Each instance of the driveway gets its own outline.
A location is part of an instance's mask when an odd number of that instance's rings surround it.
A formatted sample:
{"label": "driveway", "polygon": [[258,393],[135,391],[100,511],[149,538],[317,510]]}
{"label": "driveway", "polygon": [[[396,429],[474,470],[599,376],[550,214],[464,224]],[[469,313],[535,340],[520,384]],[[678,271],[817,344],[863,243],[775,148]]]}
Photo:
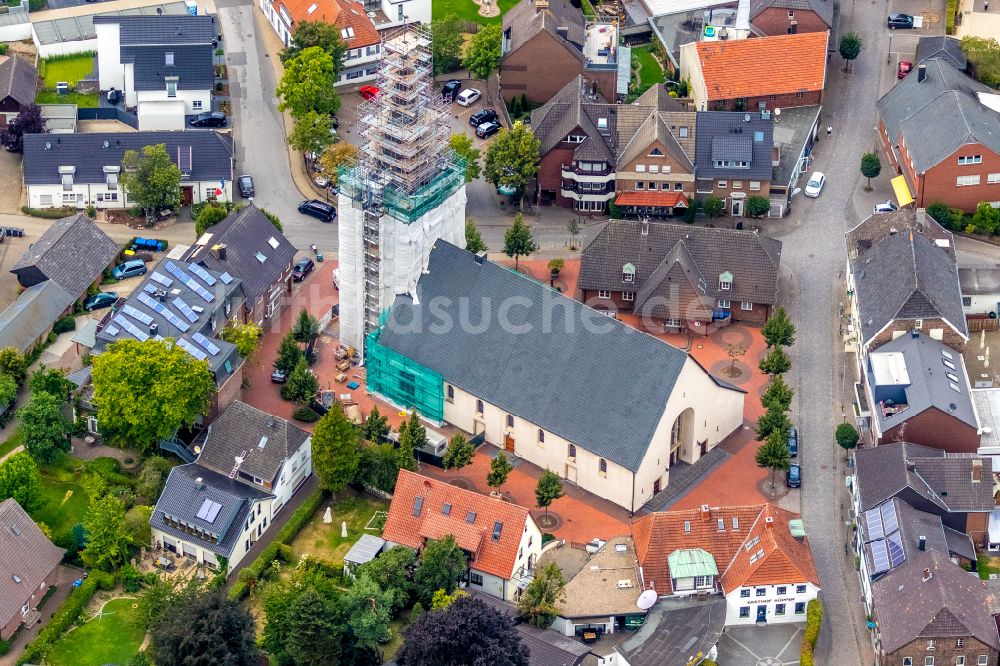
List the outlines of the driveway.
{"label": "driveway", "polygon": [[23,189],[23,183],[20,176],[21,170],[21,155],[0,149],[0,172],[12,176],[5,179],[4,187],[0,187],[0,213],[18,213],[21,203],[21,196]]}
{"label": "driveway", "polygon": [[761,627],[755,626],[743,626],[727,628],[720,638],[718,645],[719,652],[717,662],[726,666],[781,666],[799,663],[802,636],[805,623],[773,624]]}

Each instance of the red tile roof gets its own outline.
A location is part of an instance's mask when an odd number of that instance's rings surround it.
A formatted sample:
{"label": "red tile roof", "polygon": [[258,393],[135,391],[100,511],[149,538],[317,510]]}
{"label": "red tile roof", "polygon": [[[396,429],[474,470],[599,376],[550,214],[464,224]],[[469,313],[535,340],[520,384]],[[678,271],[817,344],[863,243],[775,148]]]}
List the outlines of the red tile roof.
{"label": "red tile roof", "polygon": [[342,30],[352,27],[354,36],[343,40],[348,48],[354,49],[379,43],[381,38],[371,19],[367,15],[362,4],[348,0],[278,0],[274,5],[276,12],[279,6],[283,6],[295,25],[303,21],[314,21],[332,23]]}
{"label": "red tile roof", "polygon": [[687,207],[688,201],[682,192],[654,191],[623,191],[617,195],[615,204],[619,206],[626,205],[638,206]]}
{"label": "red tile roof", "polygon": [[696,47],[709,100],[725,100],[737,98],[823,90],[827,55],[828,33],[824,31],[729,41],[698,41]]}
{"label": "red tile roof", "polygon": [[[803,583],[808,582],[820,585],[806,539],[800,541],[791,535],[788,522],[798,515],[768,504],[745,506],[717,507],[680,511],[670,511],[649,514],[632,522],[632,533],[639,562],[642,568],[646,587],[656,589],[662,596],[673,592],[667,559],[677,549],[701,548],[712,554],[720,573],[720,582],[725,593],[743,586]],[[763,554],[754,558],[753,565],[748,560],[762,548]],[[691,529],[685,532],[685,523],[689,523]],[[722,519],[724,530],[718,529]]]}
{"label": "red tile roof", "polygon": [[[512,576],[526,522],[531,520],[528,509],[405,470],[400,470],[382,536],[386,540],[419,549],[427,539],[440,538],[449,534],[454,535],[459,546],[473,554],[472,568],[510,580]],[[494,525],[498,522],[502,524],[499,541],[493,540]],[[418,497],[423,499],[418,517],[412,514]],[[466,522],[469,512],[475,513],[473,523]],[[444,504],[450,505],[448,516],[443,513]]]}

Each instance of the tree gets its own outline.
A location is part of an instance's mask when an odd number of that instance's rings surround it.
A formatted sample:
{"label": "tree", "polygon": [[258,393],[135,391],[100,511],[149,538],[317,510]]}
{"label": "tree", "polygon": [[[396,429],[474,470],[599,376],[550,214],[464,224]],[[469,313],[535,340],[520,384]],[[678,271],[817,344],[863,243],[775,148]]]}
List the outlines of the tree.
{"label": "tree", "polygon": [[531,228],[524,224],[523,216],[519,212],[515,215],[513,225],[506,230],[504,241],[504,251],[507,256],[515,258],[515,271],[519,266],[519,257],[525,255],[529,255],[538,250]]}
{"label": "tree", "polygon": [[381,415],[378,409],[377,405],[373,405],[372,409],[362,426],[362,436],[368,441],[377,444],[387,440],[391,431],[387,417]]}
{"label": "tree", "polygon": [[285,618],[287,638],[283,649],[297,666],[324,666],[331,663],[337,663],[336,658],[331,662],[331,657],[340,653],[340,645],[343,639],[343,626],[338,620],[336,609],[312,587],[305,590],[292,601]]}
{"label": "tree", "polygon": [[0,502],[11,497],[26,511],[30,511],[36,508],[41,502],[41,479],[36,462],[27,452],[22,451],[7,458],[0,466]]}
{"label": "tree", "polygon": [[327,413],[317,422],[312,438],[312,449],[313,465],[323,488],[336,492],[342,489],[353,480],[358,466],[360,440],[359,433],[345,415],[341,403],[335,403]]}
{"label": "tree", "polygon": [[475,447],[460,433],[458,433],[451,438],[447,449],[443,458],[443,462],[445,469],[453,469],[458,470],[472,463],[475,452]]}
{"label": "tree", "polygon": [[727,372],[728,372],[729,377],[735,377],[741,373],[736,367],[736,363],[737,359],[745,355],[747,351],[747,346],[739,343],[733,343],[726,345],[726,354],[731,360],[731,365]]}
{"label": "tree", "polygon": [[258,208],[259,211],[268,219],[278,232],[282,232],[283,228],[279,218],[274,214],[263,208]]}
{"label": "tree", "polygon": [[499,67],[501,56],[502,27],[498,22],[485,26],[481,26],[471,39],[466,49],[463,65],[467,70],[477,78],[487,82],[491,74]]}
{"label": "tree", "polygon": [[540,476],[535,489],[536,506],[545,510],[545,514],[548,515],[548,508],[554,500],[561,498],[564,494],[564,490],[561,478],[556,474],[548,469],[545,469]]}
{"label": "tree", "polygon": [[466,167],[465,182],[468,183],[478,179],[481,173],[481,151],[473,146],[472,138],[465,133],[452,135],[449,140],[449,144],[451,148],[458,157],[465,161]]}
{"label": "tree", "polygon": [[150,504],[155,503],[162,491],[165,481],[174,465],[169,460],[161,456],[154,455],[147,458],[143,461],[136,486],[136,493],[140,499]]}
{"label": "tree", "polygon": [[847,451],[849,451],[857,447],[859,440],[859,434],[856,428],[852,424],[844,422],[838,425],[835,431],[835,438],[838,444]]}
{"label": "tree", "polygon": [[365,646],[374,647],[378,644],[387,642],[391,636],[390,624],[394,599],[394,593],[382,590],[376,582],[364,574],[356,577],[349,591],[344,594],[341,600],[344,613],[358,643]]}
{"label": "tree", "polygon": [[146,451],[161,440],[170,438],[179,428],[191,425],[208,410],[215,383],[206,361],[198,361],[171,341],[145,340],[119,340],[93,359],[92,379],[95,405],[99,408],[102,431],[116,446],[127,446]]}
{"label": "tree", "polygon": [[294,127],[288,138],[288,145],[296,150],[320,155],[333,143],[332,125],[330,115],[319,113],[313,110],[309,110],[294,118]]}
{"label": "tree", "polygon": [[961,46],[973,68],[976,78],[985,85],[994,88],[1000,87],[1000,44],[995,38],[971,37],[962,38]]}
{"label": "tree", "polygon": [[760,371],[769,375],[774,376],[783,374],[789,370],[791,366],[791,362],[787,355],[781,347],[775,347],[770,349],[760,361],[759,366]]}
{"label": "tree", "polygon": [[707,196],[702,202],[701,207],[706,216],[710,218],[714,218],[722,215],[725,209],[725,205],[722,199],[714,196]]}
{"label": "tree", "polygon": [[503,451],[499,451],[491,463],[489,472],[487,476],[487,484],[498,492],[507,479],[513,468]]}
{"label": "tree", "polygon": [[216,665],[247,666],[258,663],[253,616],[240,603],[228,600],[222,591],[216,590],[193,596],[187,603],[169,605],[159,621],[152,625],[150,654],[156,666],[212,666]]}
{"label": "tree", "polygon": [[420,421],[419,416],[416,411],[412,411],[408,422],[404,422],[400,429],[400,448],[409,451],[415,452],[424,448],[427,444],[427,437],[426,430]]}
{"label": "tree", "polygon": [[251,321],[241,324],[230,324],[225,327],[222,333],[222,339],[233,344],[239,354],[245,358],[250,356],[256,349],[263,333],[263,329]]}
{"label": "tree", "polygon": [[331,183],[337,184],[339,180],[339,168],[353,166],[356,162],[358,154],[358,148],[354,145],[346,141],[340,141],[328,146],[319,157],[319,163],[324,173],[329,179]]}
{"label": "tree", "polygon": [[845,71],[850,69],[853,61],[858,58],[863,48],[863,45],[857,33],[853,32],[847,32],[841,36],[839,44],[839,52],[842,58],[846,61],[845,66]]}
{"label": "tree", "polygon": [[[368,485],[386,492],[393,492],[400,467],[400,458],[399,451],[391,444],[375,444],[362,447],[359,465],[356,475],[356,481],[361,484]],[[415,469],[415,461],[410,464]],[[412,461],[412,453],[410,457]]]}
{"label": "tree", "polygon": [[779,306],[770,319],[766,322],[762,328],[762,334],[766,342],[769,347],[786,347],[794,344],[796,328],[788,316],[787,312],[783,306]]}
{"label": "tree", "polygon": [[548,628],[559,614],[559,602],[565,599],[565,592],[566,580],[559,566],[554,561],[536,570],[534,578],[525,590],[518,602],[518,608],[520,617],[532,625],[541,628]]}
{"label": "tree", "polygon": [[396,656],[400,666],[438,666],[445,664],[452,666],[529,666],[529,653],[514,625],[514,618],[496,610],[472,595],[457,600],[444,610],[425,613],[404,631],[404,642]]}
{"label": "tree", "polygon": [[472,217],[467,217],[465,224],[465,228],[466,250],[475,254],[489,249],[483,240],[479,230]]}
{"label": "tree", "polygon": [[307,311],[304,307],[299,313],[291,332],[295,341],[306,345],[305,355],[307,360],[312,359],[314,345],[320,334],[318,320]]}
{"label": "tree", "polygon": [[454,602],[463,597],[469,594],[460,589],[455,590],[454,594],[448,595],[443,588],[435,591],[432,599],[431,608],[432,611],[438,611],[446,609],[451,606]]}
{"label": "tree", "polygon": [[294,331],[291,331],[283,337],[278,349],[274,367],[285,375],[289,375],[298,363],[300,359],[304,358],[303,352],[296,343]]}
{"label": "tree", "polygon": [[35,104],[31,104],[26,107],[8,124],[0,132],[0,143],[7,151],[17,153],[23,152],[23,135],[28,134],[46,133],[46,121],[39,106]]}
{"label": "tree", "polygon": [[154,507],[149,505],[144,505],[138,504],[127,510],[125,514],[126,531],[132,544],[145,547],[149,547],[151,543],[151,531],[150,520]]}
{"label": "tree", "polygon": [[195,232],[196,238],[200,238],[206,231],[210,227],[224,220],[229,214],[225,206],[216,204],[210,204],[203,207],[198,214],[195,223]]}
{"label": "tree", "polygon": [[787,436],[791,424],[784,409],[778,408],[771,406],[758,419],[756,426],[756,439],[760,441],[766,440],[772,433],[776,431],[780,432],[783,436]]}
{"label": "tree", "polygon": [[972,223],[977,231],[982,233],[991,235],[996,234],[1000,226],[1000,211],[987,202],[981,202],[977,206],[972,218]]}
{"label": "tree", "polygon": [[180,190],[181,170],[168,153],[165,144],[145,145],[140,152],[131,149],[125,152],[121,165],[120,182],[129,199],[146,213],[147,218],[161,210],[177,208],[180,204]]}
{"label": "tree", "polygon": [[567,228],[571,238],[570,245],[570,249],[576,249],[576,239],[580,232],[580,222],[578,217],[574,216],[568,221]]}
{"label": "tree", "polygon": [[83,526],[86,536],[86,546],[79,555],[87,567],[110,571],[116,569],[127,561],[130,541],[126,523],[126,510],[122,500],[112,495],[92,498],[83,520]]}
{"label": "tree", "polygon": [[27,363],[25,357],[16,348],[10,347],[0,349],[0,374],[11,376],[19,386],[24,381],[27,369]]}
{"label": "tree", "polygon": [[487,149],[484,172],[486,180],[496,186],[514,190],[513,201],[519,203],[529,180],[538,173],[540,156],[540,141],[536,139],[530,128],[520,121],[516,121],[509,130],[501,129]]}
{"label": "tree", "polygon": [[767,410],[772,408],[782,411],[787,411],[790,407],[794,392],[784,381],[782,376],[778,375],[770,382],[764,391],[761,396],[761,403]]}
{"label": "tree", "polygon": [[24,440],[26,451],[39,463],[45,464],[53,462],[69,451],[70,445],[67,436],[70,430],[71,425],[63,415],[61,410],[63,403],[58,397],[46,392],[33,393],[29,403],[18,411],[17,415],[20,420],[18,429]]}
{"label": "tree", "polygon": [[276,91],[277,96],[281,98],[278,108],[282,111],[288,110],[294,118],[298,119],[310,112],[326,115],[333,115],[339,110],[340,100],[334,89],[337,78],[337,64],[329,53],[316,45],[304,49],[286,61],[284,73]]}
{"label": "tree", "polygon": [[460,67],[463,42],[462,25],[454,15],[449,15],[443,19],[431,22],[431,45],[433,64],[433,72],[435,76],[444,73],[454,71]]}
{"label": "tree", "polygon": [[9,406],[14,402],[17,396],[18,388],[17,382],[10,375],[0,374],[0,407]]}
{"label": "tree", "polygon": [[881,171],[881,165],[877,154],[872,152],[864,154],[861,159],[860,170],[861,174],[868,179],[867,190],[871,191],[871,179],[877,177]]}
{"label": "tree", "polygon": [[64,401],[67,401],[74,384],[68,380],[65,371],[56,368],[48,369],[43,365],[31,375],[28,386],[32,393],[39,392],[47,392],[59,398]]}
{"label": "tree", "polygon": [[435,591],[443,590],[449,595],[455,590],[460,575],[466,571],[468,564],[464,552],[457,544],[453,536],[449,535],[441,539],[429,540],[421,553],[420,562],[414,574],[414,589],[420,601],[426,606],[430,606]]}
{"label": "tree", "polygon": [[763,217],[769,213],[771,206],[770,200],[765,197],[757,195],[750,195],[745,202],[745,211],[748,216],[752,218],[759,218]]}
{"label": "tree", "polygon": [[787,471],[791,464],[791,457],[785,434],[779,431],[773,431],[758,449],[755,456],[756,463],[760,468],[770,470],[770,483],[772,490],[774,487],[774,475],[777,470]]}
{"label": "tree", "polygon": [[318,47],[331,56],[335,66],[335,70],[338,75],[347,51],[347,47],[341,39],[340,28],[333,23],[322,20],[316,21],[305,20],[298,23],[293,33],[293,43],[279,54],[283,63],[299,55],[304,50],[313,47]]}
{"label": "tree", "polygon": [[285,385],[281,388],[281,395],[286,400],[308,404],[317,394],[319,387],[317,378],[308,367],[304,356],[297,363],[287,378]]}
{"label": "tree", "polygon": [[393,548],[357,568],[355,575],[360,576],[365,575],[375,582],[383,590],[392,594],[392,616],[408,604],[414,585],[412,579],[417,560],[416,553],[408,548]]}

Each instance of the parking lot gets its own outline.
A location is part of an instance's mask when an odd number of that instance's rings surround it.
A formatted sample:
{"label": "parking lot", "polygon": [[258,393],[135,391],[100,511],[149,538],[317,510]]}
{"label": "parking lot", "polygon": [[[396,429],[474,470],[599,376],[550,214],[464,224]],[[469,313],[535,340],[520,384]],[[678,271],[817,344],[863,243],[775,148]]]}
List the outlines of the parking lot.
{"label": "parking lot", "polygon": [[718,645],[719,652],[717,662],[726,666],[781,666],[799,663],[804,623],[790,623],[761,626],[743,626],[727,628],[720,638]]}

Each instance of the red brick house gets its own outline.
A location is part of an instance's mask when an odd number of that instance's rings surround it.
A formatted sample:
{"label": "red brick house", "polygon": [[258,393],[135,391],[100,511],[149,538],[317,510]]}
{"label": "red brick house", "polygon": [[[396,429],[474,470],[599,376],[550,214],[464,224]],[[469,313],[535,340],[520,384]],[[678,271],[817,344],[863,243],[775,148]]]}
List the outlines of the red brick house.
{"label": "red brick house", "polygon": [[[995,98],[995,91],[979,83],[955,67],[947,57],[933,57],[920,63],[915,71],[899,82],[877,102],[878,128],[884,151],[894,171],[904,176],[911,195],[919,208],[938,201],[971,213],[981,201],[1000,206],[1000,135],[996,131],[1000,118],[995,103],[987,104],[987,100]],[[928,131],[932,127],[941,131]]]}
{"label": "red brick house", "polygon": [[835,19],[834,0],[752,0],[751,5],[751,24],[761,34],[769,36],[800,33],[825,32],[834,28]]}
{"label": "red brick house", "polygon": [[36,608],[45,593],[65,552],[53,544],[14,499],[7,499],[0,503],[0,640],[8,640],[22,624],[36,622],[40,617]]}

